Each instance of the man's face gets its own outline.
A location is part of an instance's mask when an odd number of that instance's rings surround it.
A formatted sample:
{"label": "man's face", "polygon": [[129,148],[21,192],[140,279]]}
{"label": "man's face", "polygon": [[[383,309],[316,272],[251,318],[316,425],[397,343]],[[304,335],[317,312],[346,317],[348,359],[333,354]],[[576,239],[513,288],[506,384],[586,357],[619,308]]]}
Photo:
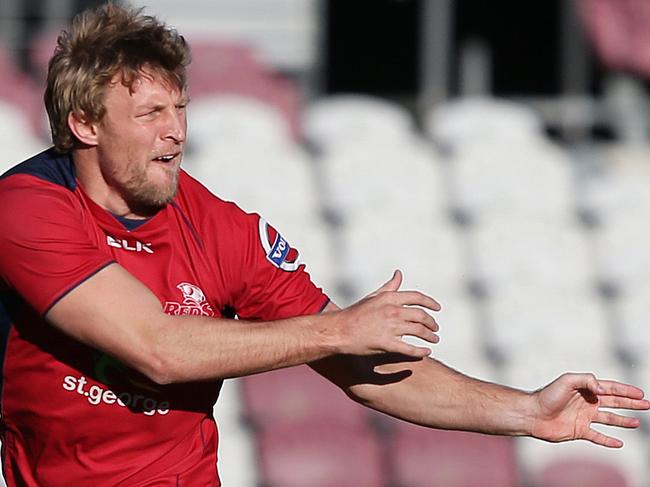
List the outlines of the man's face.
{"label": "man's face", "polygon": [[140,214],[151,214],[171,201],[176,193],[186,131],[186,95],[153,71],[145,71],[130,88],[123,85],[118,77],[106,89],[104,101],[106,111],[104,117],[97,125],[97,145],[100,168],[109,192],[122,199],[133,212]]}

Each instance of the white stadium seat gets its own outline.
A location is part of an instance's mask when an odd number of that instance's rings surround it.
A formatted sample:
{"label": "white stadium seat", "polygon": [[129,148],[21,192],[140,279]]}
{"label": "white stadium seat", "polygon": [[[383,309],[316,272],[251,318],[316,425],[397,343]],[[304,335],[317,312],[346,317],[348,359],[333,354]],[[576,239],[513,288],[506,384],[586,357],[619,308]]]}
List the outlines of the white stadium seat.
{"label": "white stadium seat", "polygon": [[598,227],[593,236],[596,264],[600,278],[607,283],[619,289],[623,289],[647,283],[650,278],[650,228],[648,224],[648,214],[644,217],[633,212],[628,215],[622,215]]}
{"label": "white stadium seat", "polygon": [[379,142],[390,143],[398,143],[411,135],[414,129],[414,123],[412,117],[403,107],[383,99],[362,95],[350,95],[329,96],[313,102],[306,107],[303,113],[304,134],[307,140],[323,151],[335,151],[345,149],[351,146],[373,145]]}
{"label": "white stadium seat", "polygon": [[263,146],[230,144],[226,141],[216,141],[211,145],[206,147],[201,151],[188,155],[186,167],[189,173],[201,181],[212,191],[222,198],[235,201],[246,211],[260,213],[280,228],[285,221],[308,221],[319,217],[319,200],[314,184],[312,161],[307,154],[297,146],[290,144],[274,147],[272,151]]}
{"label": "white stadium seat", "polygon": [[499,293],[513,287],[526,286],[538,286],[569,291],[581,289],[591,289],[595,283],[592,257],[586,236],[581,228],[576,225],[565,222],[552,222],[521,218],[509,218],[501,216],[482,220],[472,227],[469,241],[472,270],[475,279],[479,281],[488,292]]}
{"label": "white stadium seat", "polygon": [[454,227],[447,225],[428,225],[410,222],[405,222],[400,225],[384,225],[377,221],[370,225],[356,225],[344,228],[342,232],[342,275],[350,282],[354,283],[359,293],[372,291],[388,279],[396,268],[402,269],[405,279],[404,288],[419,289],[442,299],[447,295],[454,295],[466,288],[464,278],[467,274],[462,244]]}
{"label": "white stadium seat", "polygon": [[189,142],[194,146],[194,150],[200,151],[205,147],[212,147],[215,143],[233,145],[274,147],[285,145],[291,141],[290,128],[286,119],[278,109],[261,101],[249,97],[234,95],[221,95],[199,97],[189,105],[188,112]]}
{"label": "white stadium seat", "polygon": [[411,138],[395,144],[378,143],[373,146],[352,147],[326,154],[319,160],[318,169],[322,179],[327,206],[334,210],[343,218],[353,222],[367,218],[379,218],[389,222],[395,220],[412,220],[427,225],[446,217],[447,207],[447,197],[444,183],[436,154],[432,147],[415,138]]}
{"label": "white stadium seat", "polygon": [[218,462],[220,478],[224,485],[234,485],[242,487],[255,487],[257,483],[257,470],[249,467],[255,464],[255,448],[253,438],[248,429],[243,423],[243,418],[239,386],[240,379],[229,379],[224,381],[219,399],[214,408],[214,415],[222,440],[219,441]]}
{"label": "white stadium seat", "polygon": [[489,333],[489,339],[494,347],[515,363],[536,353],[549,357],[570,357],[577,356],[585,358],[610,356],[613,352],[613,336],[602,301],[593,293],[575,291],[571,293],[551,286],[527,287],[521,286],[487,299],[485,303],[485,318]]}
{"label": "white stadium seat", "polygon": [[489,215],[497,214],[518,215],[557,220],[568,220],[575,212],[574,192],[571,161],[565,152],[542,138],[535,140],[506,142],[498,140],[465,145],[453,152],[448,161],[450,177],[450,194],[454,207],[477,219]]}
{"label": "white stadium seat", "polygon": [[3,153],[0,159],[0,175],[18,163],[46,149],[50,145],[45,141],[41,140],[32,135],[33,131],[29,121],[22,110],[17,106],[7,102],[0,100],[0,144],[3,148]]}
{"label": "white stadium seat", "polygon": [[[596,426],[600,430],[623,440],[626,445],[620,450],[612,450],[582,441],[563,443],[549,443],[530,438],[517,438],[515,445],[520,466],[525,473],[531,483],[543,469],[557,462],[588,460],[608,465],[622,473],[627,483],[625,487],[647,487],[648,470],[647,465],[648,450],[643,437],[636,431],[629,431]],[[575,484],[576,486],[581,485],[588,486],[588,484]]]}
{"label": "white stadium seat", "polygon": [[601,159],[598,169],[588,174],[581,185],[579,194],[581,207],[595,215],[602,224],[612,223],[621,218],[630,218],[635,216],[642,219],[650,218],[650,163],[650,146],[615,146],[604,149],[601,153]]}
{"label": "white stadium seat", "polygon": [[479,145],[489,142],[497,142],[506,143],[516,141],[526,141],[539,138],[543,133],[543,126],[541,118],[530,109],[521,104],[505,100],[482,97],[475,98],[465,98],[440,105],[430,112],[425,122],[425,129],[430,138],[447,148],[453,149],[464,146]]}
{"label": "white stadium seat", "polygon": [[[617,327],[617,342],[625,352],[634,367],[644,365],[650,368],[650,331],[649,327],[650,307],[650,281],[627,287],[616,298],[613,304],[614,317]],[[650,386],[650,382],[646,384]]]}

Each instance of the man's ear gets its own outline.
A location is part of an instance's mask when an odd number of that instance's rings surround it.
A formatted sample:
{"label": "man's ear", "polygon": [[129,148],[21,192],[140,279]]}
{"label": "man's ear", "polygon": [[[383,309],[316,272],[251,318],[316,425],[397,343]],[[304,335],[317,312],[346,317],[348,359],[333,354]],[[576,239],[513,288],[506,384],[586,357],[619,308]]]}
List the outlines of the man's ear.
{"label": "man's ear", "polygon": [[97,128],[95,123],[90,121],[82,114],[78,114],[74,112],[70,112],[68,115],[67,122],[71,131],[80,142],[86,145],[93,146],[97,145]]}

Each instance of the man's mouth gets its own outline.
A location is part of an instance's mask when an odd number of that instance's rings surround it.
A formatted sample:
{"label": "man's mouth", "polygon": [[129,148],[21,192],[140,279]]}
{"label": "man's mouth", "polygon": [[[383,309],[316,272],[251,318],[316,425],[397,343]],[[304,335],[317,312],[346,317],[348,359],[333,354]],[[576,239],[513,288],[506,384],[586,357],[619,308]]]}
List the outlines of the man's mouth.
{"label": "man's mouth", "polygon": [[153,158],[154,161],[158,162],[167,163],[171,162],[177,158],[180,154],[180,152],[176,153],[163,155]]}

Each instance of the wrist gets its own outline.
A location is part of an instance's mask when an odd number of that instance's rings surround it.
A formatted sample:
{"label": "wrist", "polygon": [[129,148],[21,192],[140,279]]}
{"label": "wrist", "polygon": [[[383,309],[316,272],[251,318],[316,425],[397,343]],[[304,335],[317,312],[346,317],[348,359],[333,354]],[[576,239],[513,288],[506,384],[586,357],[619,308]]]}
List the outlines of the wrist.
{"label": "wrist", "polygon": [[538,415],[538,409],[539,405],[538,400],[538,395],[537,391],[533,392],[523,391],[520,401],[520,407],[521,413],[520,422],[518,426],[517,436],[534,436],[535,426]]}
{"label": "wrist", "polygon": [[311,330],[315,332],[316,336],[316,343],[319,350],[324,356],[328,356],[343,353],[343,340],[340,331],[341,316],[340,318],[341,311],[330,311],[323,314],[314,316],[315,321],[311,326]]}

